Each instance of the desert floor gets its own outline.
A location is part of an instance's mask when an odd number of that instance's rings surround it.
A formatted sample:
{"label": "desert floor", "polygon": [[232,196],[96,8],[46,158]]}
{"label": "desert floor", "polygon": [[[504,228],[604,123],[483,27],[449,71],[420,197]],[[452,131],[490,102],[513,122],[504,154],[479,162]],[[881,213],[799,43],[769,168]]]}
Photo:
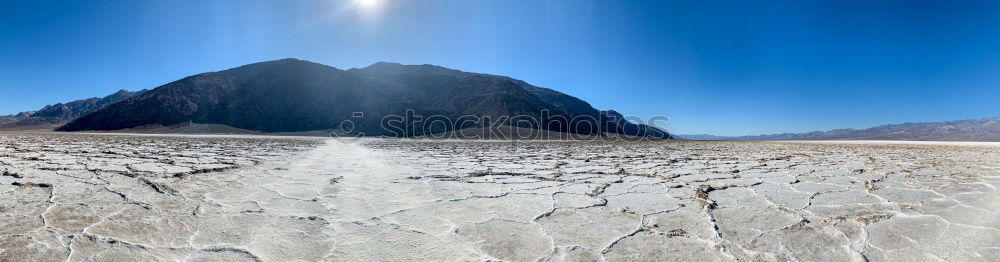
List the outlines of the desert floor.
{"label": "desert floor", "polygon": [[470,261],[495,260],[518,261],[725,261],[736,260],[763,261],[997,261],[1000,255],[1000,144],[980,143],[835,142],[738,142],[692,141],[647,142],[523,141],[514,142],[216,136],[186,136],[0,133],[0,261],[147,261],[151,260],[228,261]]}

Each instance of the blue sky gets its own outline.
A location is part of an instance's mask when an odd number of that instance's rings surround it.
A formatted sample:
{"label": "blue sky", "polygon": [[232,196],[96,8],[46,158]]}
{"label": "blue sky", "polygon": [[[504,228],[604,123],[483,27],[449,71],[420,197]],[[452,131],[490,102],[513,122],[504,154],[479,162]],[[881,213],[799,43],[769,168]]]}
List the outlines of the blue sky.
{"label": "blue sky", "polygon": [[117,90],[152,88],[189,75],[219,70],[259,61],[293,57],[347,69],[385,60],[407,64],[433,64],[469,71],[506,75],[574,95],[601,109],[613,108],[625,114],[642,116],[665,115],[673,120],[666,126],[671,132],[735,135],[868,127],[888,123],[969,119],[1000,115],[1000,1],[703,1],[377,0],[373,7],[361,7],[352,0],[296,1],[132,1],[18,1],[4,1],[0,17],[0,114],[36,109],[47,104],[108,94]]}

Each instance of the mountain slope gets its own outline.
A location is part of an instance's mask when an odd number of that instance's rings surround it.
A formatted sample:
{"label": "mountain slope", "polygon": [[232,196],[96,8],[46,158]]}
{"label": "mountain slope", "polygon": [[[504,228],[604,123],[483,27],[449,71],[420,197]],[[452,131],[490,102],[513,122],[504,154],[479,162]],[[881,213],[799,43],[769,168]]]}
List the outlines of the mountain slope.
{"label": "mountain slope", "polygon": [[[252,64],[222,71],[199,74],[168,83],[140,96],[104,108],[61,127],[60,131],[101,130],[114,130],[152,125],[168,126],[184,123],[221,124],[243,129],[266,132],[290,132],[340,129],[344,120],[351,120],[354,124],[342,132],[360,135],[413,136],[501,123],[508,125],[582,134],[612,133],[663,138],[670,138],[670,134],[658,129],[625,121],[616,113],[599,111],[579,99],[548,89],[540,88],[508,77],[464,72],[432,65],[404,65],[380,62],[365,68],[345,70],[301,60],[285,59]],[[527,124],[503,118],[520,115],[540,117],[554,115],[557,120],[547,124]],[[478,123],[464,122],[447,125],[430,125],[432,117],[453,121],[465,116],[474,116],[484,121]],[[394,116],[423,116],[419,121],[404,121]]]}
{"label": "mountain slope", "polygon": [[102,98],[91,98],[78,100],[66,103],[59,103],[46,106],[39,110],[19,113],[19,114],[0,117],[0,130],[7,129],[29,129],[52,128],[61,125],[109,105],[122,101],[135,96],[143,94],[146,90],[132,92],[125,90],[121,90]]}
{"label": "mountain slope", "polygon": [[681,135],[680,137],[688,139],[711,140],[902,140],[925,141],[1000,141],[1000,116],[975,120],[966,120],[938,122],[909,123],[885,125],[864,129],[838,129],[827,131],[819,131],[804,133],[792,133],[750,136],[727,137],[723,136],[699,135]]}

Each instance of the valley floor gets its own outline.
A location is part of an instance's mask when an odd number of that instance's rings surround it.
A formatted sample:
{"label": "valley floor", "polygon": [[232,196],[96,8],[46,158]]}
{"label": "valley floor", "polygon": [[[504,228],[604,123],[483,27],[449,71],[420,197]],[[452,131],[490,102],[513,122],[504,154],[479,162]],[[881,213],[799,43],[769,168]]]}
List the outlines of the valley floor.
{"label": "valley floor", "polygon": [[245,136],[172,136],[95,134],[0,134],[0,261],[133,261],[137,260],[242,261],[485,261],[659,261],[682,260],[711,261],[905,261],[922,260],[989,261],[1000,257],[1000,145],[985,143],[815,142],[669,141],[662,142],[460,141],[379,139],[339,139]]}

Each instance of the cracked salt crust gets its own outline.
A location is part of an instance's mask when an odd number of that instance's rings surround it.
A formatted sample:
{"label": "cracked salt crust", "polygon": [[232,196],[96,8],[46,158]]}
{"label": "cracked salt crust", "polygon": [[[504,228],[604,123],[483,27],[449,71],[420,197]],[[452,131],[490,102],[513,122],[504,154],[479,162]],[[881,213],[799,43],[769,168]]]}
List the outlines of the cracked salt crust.
{"label": "cracked salt crust", "polygon": [[671,260],[852,261],[948,260],[988,261],[1000,258],[1000,146],[987,143],[795,142],[708,142],[682,141],[635,143],[544,141],[540,142],[440,141],[365,139],[347,145],[334,139],[226,136],[143,136],[45,133],[0,135],[0,261],[179,260],[206,261],[389,261],[412,260],[457,261],[667,261]]}

